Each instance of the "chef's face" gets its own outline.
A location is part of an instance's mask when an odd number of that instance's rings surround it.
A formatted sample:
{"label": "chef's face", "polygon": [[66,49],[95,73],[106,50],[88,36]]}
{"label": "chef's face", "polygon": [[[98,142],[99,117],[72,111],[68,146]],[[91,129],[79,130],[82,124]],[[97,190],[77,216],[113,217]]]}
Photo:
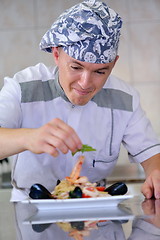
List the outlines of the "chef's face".
{"label": "chef's face", "polygon": [[91,99],[92,99],[95,94],[99,91],[100,91],[103,86],[107,80],[118,58],[118,55],[116,58],[113,62],[109,63],[101,64],[99,64],[84,62],[77,60],[71,57],[66,53],[64,52],[62,48],[55,48],[55,46],[52,50],[55,62],[59,69],[59,80],[60,84],[71,103],[77,105],[85,105]]}

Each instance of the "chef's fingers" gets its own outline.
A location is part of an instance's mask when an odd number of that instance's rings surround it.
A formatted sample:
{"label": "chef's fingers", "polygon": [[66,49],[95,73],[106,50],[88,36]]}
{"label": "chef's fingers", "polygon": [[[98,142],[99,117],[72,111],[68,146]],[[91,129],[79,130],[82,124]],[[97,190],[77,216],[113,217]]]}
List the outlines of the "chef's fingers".
{"label": "chef's fingers", "polygon": [[158,169],[154,169],[151,174],[150,177],[154,191],[154,196],[156,199],[160,199],[160,170]]}
{"label": "chef's fingers", "polygon": [[146,180],[142,186],[141,190],[145,197],[148,198],[148,199],[153,197],[157,199],[160,199],[160,171],[155,169],[156,170],[153,170],[151,174],[150,173],[150,177],[149,175]]}
{"label": "chef's fingers", "polygon": [[44,125],[39,128],[31,129],[26,129],[26,134],[23,136],[24,140],[24,149],[29,150],[34,153],[38,154],[43,153],[49,153],[50,155],[57,156],[59,152],[60,151],[65,154],[69,151],[69,150],[73,152],[77,150],[79,148],[81,148],[82,144],[79,138],[74,130],[69,126],[62,121],[58,119],[55,119],[55,120],[48,123]]}
{"label": "chef's fingers", "polygon": [[[54,154],[56,148],[57,152],[58,150],[65,154],[69,151],[69,149],[67,145],[66,145],[64,141],[63,141],[59,138],[56,136],[50,135],[48,138],[46,143],[49,145],[49,150],[51,146],[53,149],[52,151],[51,149],[51,153],[53,151]],[[51,155],[53,155],[52,153]]]}
{"label": "chef's fingers", "polygon": [[47,144],[44,144],[43,148],[43,152],[47,153],[52,156],[55,157],[57,157],[59,154],[58,150],[54,147],[51,145],[50,146],[47,142]]}
{"label": "chef's fingers", "polygon": [[156,199],[160,199],[160,179],[155,179],[153,184],[154,186],[154,196]]}
{"label": "chef's fingers", "polygon": [[47,124],[49,124],[53,127],[52,131],[52,135],[56,137],[57,137],[58,146],[60,146],[60,142],[61,140],[61,144],[65,144],[68,148],[70,150],[73,152],[82,147],[82,143],[80,139],[74,129],[62,121],[63,120],[57,119],[53,119],[52,121]]}
{"label": "chef's fingers", "polygon": [[153,194],[154,194],[153,189],[152,185],[151,187],[150,184],[146,181],[145,181],[142,186],[141,189],[142,194],[148,199],[152,198]]}

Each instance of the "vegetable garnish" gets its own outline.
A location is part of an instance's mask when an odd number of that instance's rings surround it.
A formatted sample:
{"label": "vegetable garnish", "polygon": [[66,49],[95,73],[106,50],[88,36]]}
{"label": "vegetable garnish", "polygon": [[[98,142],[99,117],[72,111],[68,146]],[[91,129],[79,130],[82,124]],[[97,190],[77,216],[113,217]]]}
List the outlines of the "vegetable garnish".
{"label": "vegetable garnish", "polygon": [[82,153],[91,151],[95,151],[97,150],[88,145],[84,144],[83,144],[81,149],[79,149],[75,152],[72,152],[72,156],[73,156],[78,152],[82,152]]}

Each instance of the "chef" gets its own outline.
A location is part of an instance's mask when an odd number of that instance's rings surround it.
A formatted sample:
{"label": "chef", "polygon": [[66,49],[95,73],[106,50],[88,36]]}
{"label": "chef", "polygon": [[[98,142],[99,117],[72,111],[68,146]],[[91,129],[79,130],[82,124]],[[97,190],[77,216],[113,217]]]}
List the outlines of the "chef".
{"label": "chef", "polygon": [[48,67],[41,63],[27,68],[15,74],[12,78],[6,77],[0,95],[0,159],[13,155],[12,183],[13,187],[11,201],[18,201],[27,197],[31,185],[35,183],[41,183],[52,192],[58,179],[62,179],[69,175],[80,152],[72,156],[72,152],[82,148],[82,144],[87,144],[93,147],[97,151],[86,152],[81,174],[87,176],[91,182],[97,182],[107,178],[114,168],[118,159],[121,142],[127,150],[130,162],[141,164],[146,172],[146,180],[141,188],[145,198],[160,198],[160,145],[150,123],[140,105],[138,92],[128,84],[111,74],[119,58],[118,53],[118,48],[122,23],[120,16],[112,9],[102,2],[94,0],[87,0],[72,7],[60,15],[43,37],[40,43],[40,49],[52,54],[56,67]]}

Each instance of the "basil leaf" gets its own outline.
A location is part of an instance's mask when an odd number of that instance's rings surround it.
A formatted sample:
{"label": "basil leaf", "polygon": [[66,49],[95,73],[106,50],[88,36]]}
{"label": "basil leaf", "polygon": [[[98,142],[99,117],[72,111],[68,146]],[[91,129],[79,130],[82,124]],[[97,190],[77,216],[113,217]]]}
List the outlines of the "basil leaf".
{"label": "basil leaf", "polygon": [[78,152],[82,152],[82,153],[91,151],[95,151],[97,150],[88,145],[84,144],[83,144],[81,149],[79,149],[75,152],[72,152],[72,156],[73,156]]}

